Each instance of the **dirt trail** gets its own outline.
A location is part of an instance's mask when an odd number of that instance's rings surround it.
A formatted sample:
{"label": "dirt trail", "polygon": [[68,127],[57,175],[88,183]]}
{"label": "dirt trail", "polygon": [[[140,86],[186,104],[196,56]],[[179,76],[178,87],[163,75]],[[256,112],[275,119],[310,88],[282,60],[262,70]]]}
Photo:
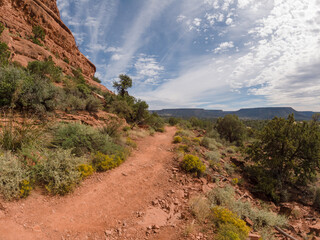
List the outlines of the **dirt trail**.
{"label": "dirt trail", "polygon": [[[50,197],[35,191],[27,199],[9,203],[0,200],[0,240],[11,240],[22,239],[26,240],[45,239],[113,239],[112,232],[118,231],[118,238],[129,239],[144,239],[146,235],[146,225],[151,224],[153,219],[166,221],[164,212],[151,206],[152,200],[168,195],[168,191],[176,186],[174,182],[169,181],[173,158],[172,147],[172,139],[176,129],[168,126],[165,133],[157,133],[153,136],[149,136],[137,141],[138,148],[134,150],[128,160],[119,167],[106,173],[96,174],[82,183],[80,187],[76,189],[74,193],[64,197]],[[162,238],[160,233],[156,239],[177,239],[170,230],[170,237],[167,235]]]}

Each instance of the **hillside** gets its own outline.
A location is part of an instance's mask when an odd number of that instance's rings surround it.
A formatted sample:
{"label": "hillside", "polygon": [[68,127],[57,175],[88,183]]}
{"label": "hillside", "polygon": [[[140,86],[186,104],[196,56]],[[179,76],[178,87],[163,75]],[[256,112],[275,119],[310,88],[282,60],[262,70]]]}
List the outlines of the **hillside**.
{"label": "hillside", "polygon": [[214,118],[223,117],[228,114],[234,114],[243,119],[266,120],[271,119],[275,117],[280,117],[287,118],[290,114],[294,113],[296,120],[310,120],[313,114],[317,112],[307,111],[297,111],[290,107],[267,107],[265,108],[247,108],[241,109],[237,111],[209,110],[198,108],[173,109],[152,110],[152,112],[158,113],[160,116],[167,117],[173,117],[188,118],[192,117],[205,118]]}
{"label": "hillside", "polygon": [[[55,1],[41,0],[2,0],[0,3],[0,22],[5,26],[5,30],[0,37],[0,41],[7,44],[12,55],[10,61],[18,63],[25,67],[33,60],[43,61],[51,57],[55,64],[61,68],[66,75],[71,75],[73,69],[81,69],[84,76],[89,84],[98,87],[103,90],[107,90],[104,86],[92,80],[96,70],[94,64],[87,59],[79,50],[72,33],[66,25],[61,21],[58,8]],[[44,31],[45,35],[43,39],[36,39],[35,29],[41,27]]]}

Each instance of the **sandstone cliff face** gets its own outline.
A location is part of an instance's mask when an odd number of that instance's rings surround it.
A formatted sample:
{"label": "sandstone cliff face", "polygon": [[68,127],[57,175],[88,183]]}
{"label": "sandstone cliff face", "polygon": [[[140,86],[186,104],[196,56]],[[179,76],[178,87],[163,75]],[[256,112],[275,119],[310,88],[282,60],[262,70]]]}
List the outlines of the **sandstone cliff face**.
{"label": "sandstone cliff face", "polygon": [[[68,74],[72,74],[72,68],[81,68],[89,84],[94,85],[102,89],[107,90],[105,87],[91,80],[96,70],[95,66],[79,51],[74,38],[71,32],[63,22],[61,21],[59,11],[56,4],[56,0],[0,0],[0,21],[7,27],[0,38],[0,40],[7,43],[12,53],[12,61],[16,61],[25,67],[30,61],[43,60],[51,56],[54,62],[63,69],[64,73]],[[33,26],[40,26],[44,29],[46,34],[41,46],[34,43],[31,39],[33,35],[32,30]]]}

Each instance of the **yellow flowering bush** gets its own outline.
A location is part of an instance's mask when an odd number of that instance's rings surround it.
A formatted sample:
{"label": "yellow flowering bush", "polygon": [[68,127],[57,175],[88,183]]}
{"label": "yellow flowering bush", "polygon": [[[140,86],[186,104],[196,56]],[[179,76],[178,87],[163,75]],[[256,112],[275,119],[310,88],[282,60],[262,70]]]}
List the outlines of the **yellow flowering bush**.
{"label": "yellow flowering bush", "polygon": [[83,179],[93,174],[94,172],[94,170],[92,166],[88,164],[82,164],[78,166],[78,169],[81,175],[82,180]]}
{"label": "yellow flowering bush", "polygon": [[111,155],[113,156],[106,155],[102,153],[98,152],[94,157],[92,162],[95,169],[100,172],[109,170],[114,168],[120,165],[123,161],[121,157],[119,156]]}
{"label": "yellow flowering bush", "polygon": [[136,142],[135,142],[129,137],[127,137],[126,141],[126,145],[127,145],[133,148],[137,148],[137,146]]}
{"label": "yellow flowering bush", "polygon": [[201,141],[201,139],[197,137],[193,138],[192,141],[198,145],[200,145]]}
{"label": "yellow flowering bush", "polygon": [[[249,233],[250,229],[242,219],[241,219],[234,213],[228,209],[223,207],[215,206],[211,209],[211,215],[214,222],[217,225],[218,229],[218,237],[220,233],[229,233],[227,234],[234,237],[229,239],[234,239],[245,240],[247,237]],[[225,238],[221,238],[219,239],[223,239]]]}
{"label": "yellow flowering bush", "polygon": [[32,189],[32,187],[30,183],[30,181],[29,181],[25,179],[26,180],[22,180],[19,185],[20,190],[20,194],[19,194],[21,198],[27,198],[25,197],[29,196],[30,193]]}
{"label": "yellow flowering bush", "polygon": [[200,159],[196,156],[189,154],[188,154],[184,156],[182,163],[182,168],[188,172],[194,172],[198,175],[202,173],[206,170],[206,167]]}
{"label": "yellow flowering bush", "polygon": [[174,143],[181,143],[182,141],[182,137],[178,136],[175,136],[173,142]]}
{"label": "yellow flowering bush", "polygon": [[181,145],[178,147],[178,151],[183,152],[181,153],[189,152],[189,146],[187,145]]}
{"label": "yellow flowering bush", "polygon": [[238,178],[233,178],[232,180],[232,184],[235,185],[237,185],[239,182]]}

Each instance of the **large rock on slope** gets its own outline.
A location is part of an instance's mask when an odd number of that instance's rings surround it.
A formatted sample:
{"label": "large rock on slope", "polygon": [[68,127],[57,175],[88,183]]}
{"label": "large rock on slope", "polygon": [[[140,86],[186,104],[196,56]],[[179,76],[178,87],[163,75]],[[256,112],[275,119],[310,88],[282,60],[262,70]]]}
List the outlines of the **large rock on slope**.
{"label": "large rock on slope", "polygon": [[[59,12],[55,0],[0,0],[0,21],[7,27],[0,38],[0,40],[7,43],[12,53],[12,61],[16,61],[25,67],[30,61],[39,60],[43,60],[51,56],[54,62],[63,69],[64,73],[68,74],[72,74],[72,68],[81,68],[86,78],[89,83],[105,90],[107,90],[105,87],[91,80],[96,70],[95,66],[79,51],[72,33],[65,24],[61,21]],[[40,46],[32,42],[30,38],[34,34],[32,32],[33,26],[42,26],[46,34],[44,41],[42,42],[43,46]]]}

